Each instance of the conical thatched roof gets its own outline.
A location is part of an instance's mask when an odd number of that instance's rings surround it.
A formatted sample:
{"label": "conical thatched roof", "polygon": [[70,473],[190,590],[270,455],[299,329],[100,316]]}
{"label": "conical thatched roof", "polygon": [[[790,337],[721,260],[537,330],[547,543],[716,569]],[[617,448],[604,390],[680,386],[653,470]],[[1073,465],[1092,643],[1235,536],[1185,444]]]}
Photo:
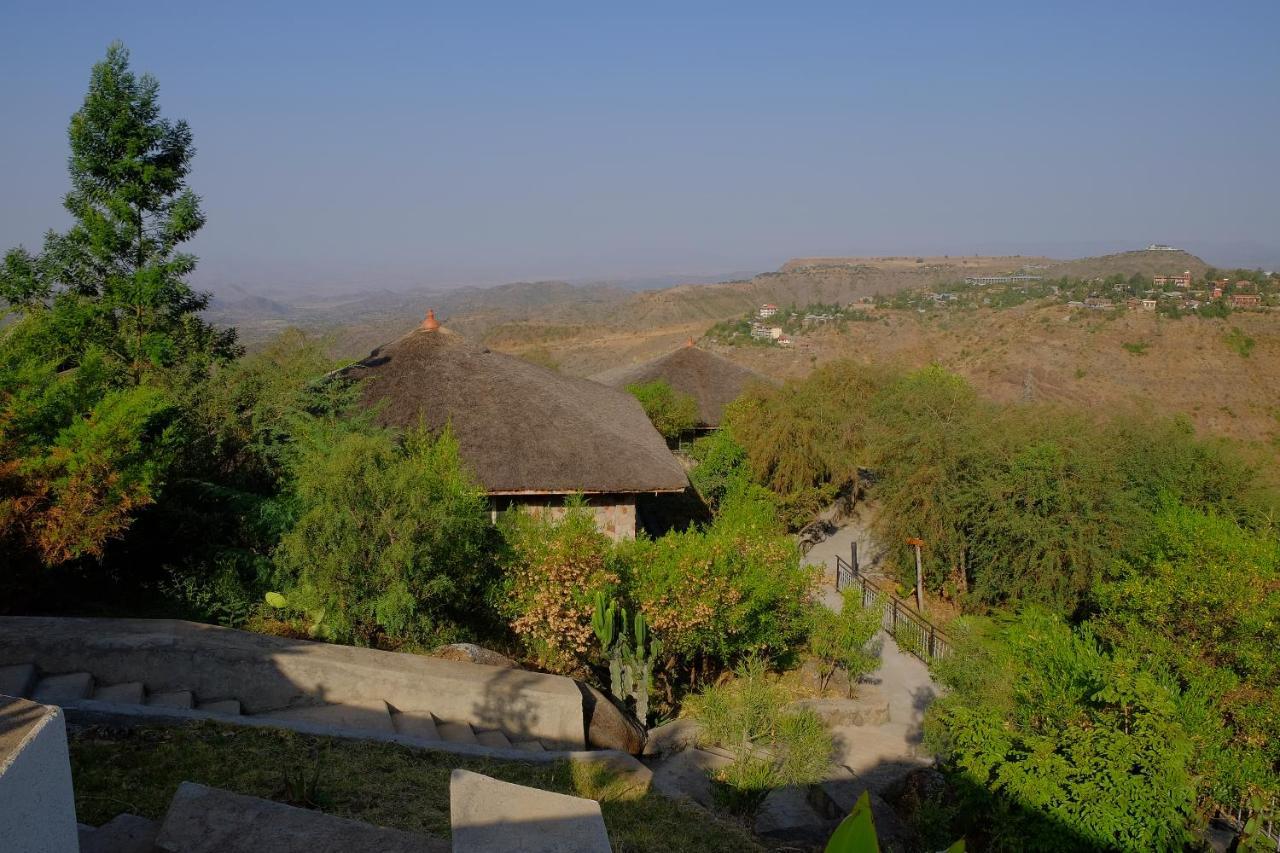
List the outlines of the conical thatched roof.
{"label": "conical thatched roof", "polygon": [[673,352],[637,367],[621,371],[610,371],[594,377],[599,381],[617,388],[625,388],[630,385],[663,380],[675,390],[690,395],[697,402],[700,425],[708,427],[719,426],[726,406],[737,398],[750,383],[765,381],[763,377],[726,359],[698,347],[691,342]]}
{"label": "conical thatched roof", "polygon": [[374,350],[368,358],[343,371],[344,376],[362,381],[361,400],[376,411],[376,419],[385,426],[412,427],[421,422],[435,430],[451,422],[465,463],[491,494],[633,493],[683,490],[688,484],[683,470],[633,397],[584,379],[568,377],[514,357],[489,351],[442,327],[433,327],[434,316],[408,335]]}

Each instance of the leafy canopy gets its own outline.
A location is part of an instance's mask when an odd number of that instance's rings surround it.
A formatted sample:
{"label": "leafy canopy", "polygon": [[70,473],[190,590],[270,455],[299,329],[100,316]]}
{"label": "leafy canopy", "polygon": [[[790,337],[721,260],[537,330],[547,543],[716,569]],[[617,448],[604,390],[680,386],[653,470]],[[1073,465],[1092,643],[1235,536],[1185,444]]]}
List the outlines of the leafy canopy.
{"label": "leafy canopy", "polygon": [[626,390],[640,401],[642,407],[658,432],[668,439],[675,439],[697,426],[698,416],[696,401],[690,395],[674,390],[666,381],[659,379],[644,383],[628,385]]}

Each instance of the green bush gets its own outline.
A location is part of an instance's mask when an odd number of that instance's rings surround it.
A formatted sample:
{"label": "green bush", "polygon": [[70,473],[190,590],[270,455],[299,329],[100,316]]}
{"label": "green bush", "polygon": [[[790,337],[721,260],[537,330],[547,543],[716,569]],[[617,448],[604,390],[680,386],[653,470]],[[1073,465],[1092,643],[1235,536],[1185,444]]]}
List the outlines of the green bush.
{"label": "green bush", "polygon": [[935,668],[949,692],[933,704],[926,719],[926,742],[940,756],[956,790],[966,799],[959,812],[966,824],[953,829],[989,835],[991,849],[1022,850],[1181,850],[1189,841],[1195,801],[1192,740],[1177,719],[1178,692],[1140,669],[1131,657],[1106,653],[1089,629],[1073,629],[1059,618],[1033,609],[1000,623],[970,622],[955,653]]}
{"label": "green bush", "polygon": [[761,659],[746,660],[728,683],[709,687],[688,701],[690,713],[703,725],[702,742],[729,750],[733,755],[732,763],[713,775],[713,791],[719,803],[731,812],[752,814],[771,790],[786,786],[811,784],[821,780],[827,771],[832,750],[832,740],[819,718],[811,710],[788,708],[790,698],[785,690],[770,678]]}
{"label": "green bush", "polygon": [[1093,622],[1101,635],[1158,677],[1180,687],[1178,715],[1195,742],[1194,767],[1203,799],[1230,807],[1246,804],[1253,792],[1280,793],[1280,658],[1280,542],[1244,529],[1232,520],[1170,504],[1155,518],[1142,553],[1131,560],[1118,562],[1110,580],[1100,585],[1095,595],[1099,612]]}
{"label": "green bush", "polygon": [[640,401],[642,407],[658,432],[668,439],[675,439],[694,428],[698,423],[698,414],[696,401],[690,395],[676,391],[664,380],[655,380],[650,382],[629,385],[626,390]]}
{"label": "green bush", "polygon": [[299,455],[294,473],[296,521],[282,539],[275,558],[292,609],[319,615],[319,632],[328,639],[361,644],[429,644],[453,639],[481,616],[487,588],[494,581],[494,537],[483,492],[461,467],[457,443],[448,430],[438,437],[415,429],[398,442],[390,433],[313,436],[314,443]]}
{"label": "green bush", "polygon": [[809,636],[809,650],[820,662],[821,687],[823,691],[837,668],[843,669],[853,683],[861,676],[877,668],[880,664],[879,649],[869,650],[868,646],[881,628],[882,612],[876,608],[862,608],[860,588],[844,589],[842,609],[837,613],[821,603],[814,605],[813,620]]}
{"label": "green bush", "polygon": [[688,455],[698,463],[689,473],[690,482],[708,506],[714,511],[718,508],[728,492],[735,487],[751,480],[751,473],[747,463],[746,451],[733,437],[731,430],[726,426],[708,435],[698,439],[689,446]]}
{"label": "green bush", "polygon": [[796,545],[779,526],[772,503],[758,488],[741,483],[727,495],[715,520],[707,529],[672,532],[658,539],[639,539],[620,548],[627,597],[645,616],[666,650],[686,666],[719,669],[750,655],[776,656],[787,654],[803,644],[808,622],[808,604],[816,579],[814,568],[801,566]]}

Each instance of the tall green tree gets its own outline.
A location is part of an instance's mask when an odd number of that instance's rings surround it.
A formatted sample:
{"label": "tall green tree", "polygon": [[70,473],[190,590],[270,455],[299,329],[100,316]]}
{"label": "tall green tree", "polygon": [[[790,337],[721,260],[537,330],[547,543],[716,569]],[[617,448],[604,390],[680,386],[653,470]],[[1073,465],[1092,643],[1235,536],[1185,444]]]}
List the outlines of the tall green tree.
{"label": "tall green tree", "polygon": [[113,42],[104,60],[94,66],[84,104],[72,117],[69,128],[71,189],[63,201],[75,224],[65,233],[48,232],[42,253],[35,255],[20,247],[8,253],[0,270],[0,298],[27,314],[45,314],[47,334],[37,344],[37,353],[74,365],[89,343],[98,344],[117,364],[126,383],[137,384],[151,371],[183,365],[202,369],[235,353],[235,331],[215,331],[198,317],[209,297],[193,290],[184,279],[194,270],[197,259],[179,248],[192,239],[205,222],[199,199],[186,183],[195,151],[189,125],[160,116],[158,80],[148,74],[137,76],[130,70],[128,50]]}
{"label": "tall green tree", "polygon": [[19,247],[8,252],[0,265],[0,300],[17,319],[0,332],[0,552],[13,566],[54,565],[87,556],[101,557],[105,543],[128,529],[137,511],[155,501],[174,459],[182,411],[194,388],[208,377],[212,366],[237,354],[234,331],[216,331],[198,316],[208,300],[185,283],[196,258],[179,250],[205,223],[198,199],[186,183],[194,151],[189,126],[161,117],[156,79],[131,73],[127,49],[116,43],[92,70],[88,93],[69,125],[71,189],[63,201],[74,222],[66,233],[49,232],[38,255]]}

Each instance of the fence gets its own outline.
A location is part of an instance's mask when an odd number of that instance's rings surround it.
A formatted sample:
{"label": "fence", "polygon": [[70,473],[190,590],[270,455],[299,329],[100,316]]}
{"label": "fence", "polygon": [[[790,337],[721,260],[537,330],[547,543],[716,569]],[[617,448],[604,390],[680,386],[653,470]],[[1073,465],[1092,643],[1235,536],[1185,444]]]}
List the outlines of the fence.
{"label": "fence", "polygon": [[953,646],[951,639],[926,618],[882,584],[858,571],[856,549],[852,553],[852,563],[837,554],[836,561],[836,586],[838,591],[853,587],[860,587],[863,608],[880,608],[883,612],[883,627],[897,642],[900,647],[928,663],[951,654]]}
{"label": "fence", "polygon": [[[1260,816],[1253,831],[1255,835],[1254,843],[1256,846],[1248,849],[1280,851],[1280,827],[1269,817],[1277,812],[1277,801],[1272,800],[1265,816]],[[1217,815],[1238,831],[1242,831],[1248,821],[1255,816],[1250,809],[1242,807],[1230,809],[1218,805]]]}

